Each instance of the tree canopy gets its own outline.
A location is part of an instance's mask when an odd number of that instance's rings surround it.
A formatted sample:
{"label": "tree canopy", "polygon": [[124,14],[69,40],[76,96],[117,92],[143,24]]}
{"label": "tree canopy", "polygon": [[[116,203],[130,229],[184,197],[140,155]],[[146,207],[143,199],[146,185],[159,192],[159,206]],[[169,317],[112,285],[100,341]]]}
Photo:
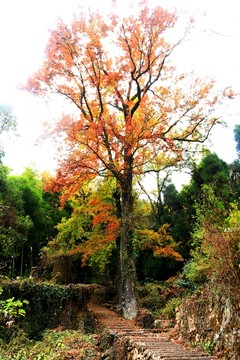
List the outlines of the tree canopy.
{"label": "tree canopy", "polygon": [[[13,130],[16,130],[17,123],[16,118],[13,112],[13,109],[8,105],[4,103],[3,103],[1,104],[0,105],[0,135],[1,137],[4,132],[9,132]],[[0,145],[0,160],[4,155],[4,151]]]}

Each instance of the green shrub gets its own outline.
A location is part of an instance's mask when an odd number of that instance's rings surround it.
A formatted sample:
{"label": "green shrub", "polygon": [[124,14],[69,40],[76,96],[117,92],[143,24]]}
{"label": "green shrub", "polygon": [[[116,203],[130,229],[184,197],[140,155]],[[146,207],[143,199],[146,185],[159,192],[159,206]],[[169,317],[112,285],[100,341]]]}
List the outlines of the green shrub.
{"label": "green shrub", "polygon": [[137,288],[138,292],[138,296],[140,305],[140,307],[145,308],[152,311],[156,311],[160,309],[164,304],[164,300],[162,296],[161,295],[163,291],[164,287],[163,285],[156,283],[148,283],[144,285],[139,285]]}
{"label": "green shrub", "polygon": [[177,278],[173,277],[175,278],[171,278],[167,281],[159,283],[148,283],[143,285],[139,285],[137,288],[140,307],[147,309],[157,314],[161,314],[162,309],[166,306],[167,303],[170,299],[178,297],[180,298],[184,293],[184,289],[179,287],[177,284]]}
{"label": "green shrub", "polygon": [[175,319],[175,311],[178,306],[182,303],[182,299],[178,297],[174,298],[172,298],[167,302],[165,306],[162,310],[161,313],[165,318],[170,319]]}
{"label": "green shrub", "polygon": [[[24,306],[29,304],[30,303],[26,300],[18,300],[20,299],[15,300],[15,297],[11,297],[6,299],[0,300],[0,337],[6,341],[7,339],[11,338],[18,329],[17,320],[22,317],[25,317],[26,313]],[[3,293],[3,289],[0,285],[0,295],[4,294]]]}
{"label": "green shrub", "polygon": [[191,252],[192,260],[184,266],[183,274],[186,281],[191,287],[195,288],[202,285],[207,282],[211,281],[219,289],[225,290],[227,282],[229,287],[239,287],[240,283],[240,228],[239,224],[240,218],[240,211],[235,203],[230,209],[224,207],[223,202],[218,199],[209,185],[202,188],[203,203],[196,206],[196,225],[192,236],[193,244],[193,249]]}

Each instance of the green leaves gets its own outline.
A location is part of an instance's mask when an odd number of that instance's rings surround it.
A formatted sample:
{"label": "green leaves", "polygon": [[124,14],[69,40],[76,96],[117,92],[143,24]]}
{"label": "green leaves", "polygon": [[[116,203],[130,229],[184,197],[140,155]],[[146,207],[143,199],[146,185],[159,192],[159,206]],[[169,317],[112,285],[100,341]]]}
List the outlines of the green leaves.
{"label": "green leaves", "polygon": [[213,280],[218,286],[222,285],[221,289],[225,288],[226,281],[229,287],[239,285],[240,281],[240,271],[239,267],[240,261],[240,229],[239,225],[240,213],[235,203],[231,209],[227,209],[221,199],[217,197],[213,190],[209,185],[202,186],[202,194],[203,202],[197,206],[196,217],[196,225],[192,235],[194,248],[191,253],[192,259],[184,269],[186,278],[194,284],[200,284],[207,281]]}
{"label": "green leaves", "polygon": [[[4,300],[0,300],[0,328],[2,327],[13,328],[17,319],[26,315],[26,311],[24,307],[30,303],[26,300],[18,300],[20,299],[15,300],[15,296]],[[3,291],[2,287],[0,287],[0,295],[2,295]]]}
{"label": "green leaves", "polygon": [[16,118],[14,115],[11,107],[5,104],[0,104],[0,136],[4,130],[5,131],[15,130],[16,128],[17,123],[16,122]]}

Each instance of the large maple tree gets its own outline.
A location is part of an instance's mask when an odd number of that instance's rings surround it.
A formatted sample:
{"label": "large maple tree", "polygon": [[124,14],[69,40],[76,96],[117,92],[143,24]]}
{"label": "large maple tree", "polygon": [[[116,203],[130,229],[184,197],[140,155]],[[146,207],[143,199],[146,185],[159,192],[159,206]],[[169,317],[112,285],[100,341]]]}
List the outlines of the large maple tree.
{"label": "large maple tree", "polygon": [[176,15],[165,10],[159,6],[152,9],[148,7],[146,1],[140,4],[136,13],[125,18],[114,14],[103,16],[96,12],[83,13],[75,17],[69,26],[60,20],[55,30],[52,31],[46,51],[45,60],[40,70],[29,79],[27,89],[36,93],[52,92],[68,100],[76,108],[70,107],[68,115],[63,115],[55,130],[66,144],[65,155],[60,161],[53,188],[61,190],[66,198],[78,190],[84,181],[100,176],[113,176],[116,180],[116,185],[121,194],[121,242],[120,249],[121,289],[121,300],[124,316],[133,319],[137,313],[137,303],[135,293],[135,269],[132,244],[133,216],[133,177],[142,175],[150,171],[158,171],[167,166],[176,164],[183,159],[185,150],[194,143],[203,143],[207,138],[212,128],[217,121],[214,111],[219,99],[213,93],[214,82],[199,78],[193,79],[192,74],[179,74],[169,61],[176,46],[180,45],[181,41],[172,42],[173,37],[169,33],[174,27],[177,20]]}

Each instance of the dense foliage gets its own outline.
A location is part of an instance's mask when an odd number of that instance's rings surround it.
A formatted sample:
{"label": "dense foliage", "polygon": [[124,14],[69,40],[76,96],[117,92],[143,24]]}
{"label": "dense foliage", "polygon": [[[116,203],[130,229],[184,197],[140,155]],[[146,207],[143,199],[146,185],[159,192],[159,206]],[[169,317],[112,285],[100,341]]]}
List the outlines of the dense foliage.
{"label": "dense foliage", "polygon": [[[118,198],[113,181],[104,181],[88,184],[73,197],[66,210],[60,209],[57,195],[46,192],[38,175],[29,168],[20,176],[12,176],[6,167],[1,166],[1,226],[0,230],[1,274],[14,276],[34,273],[38,276],[53,279],[59,283],[88,282],[96,281],[101,283],[118,282],[118,272],[119,206]],[[228,251],[232,254],[232,266],[228,261],[228,268],[238,273],[238,258],[239,246],[237,238],[237,225],[239,201],[239,179],[232,177],[232,164],[228,165],[215,154],[207,153],[199,163],[193,166],[191,182],[178,192],[173,184],[167,182],[161,193],[161,206],[158,210],[157,224],[156,215],[148,199],[139,197],[140,193],[136,188],[134,212],[135,223],[134,242],[134,254],[137,266],[137,277],[140,282],[163,280],[175,275],[184,267],[185,279],[201,283],[204,276],[208,278],[207,269],[202,269],[201,263],[207,263],[210,273],[216,272],[218,265],[217,257],[222,258],[217,251],[227,251],[227,243],[230,247]],[[215,245],[209,245],[215,240]]]}
{"label": "dense foliage", "polygon": [[34,267],[39,264],[39,258],[41,249],[56,232],[54,227],[61,218],[63,211],[59,207],[59,200],[55,195],[49,194],[43,191],[42,182],[38,174],[33,169],[26,169],[22,175],[14,176],[9,173],[9,169],[4,166],[0,166],[0,185],[1,189],[0,198],[0,248],[1,260],[0,265],[1,273],[12,277],[17,276],[29,275]]}

